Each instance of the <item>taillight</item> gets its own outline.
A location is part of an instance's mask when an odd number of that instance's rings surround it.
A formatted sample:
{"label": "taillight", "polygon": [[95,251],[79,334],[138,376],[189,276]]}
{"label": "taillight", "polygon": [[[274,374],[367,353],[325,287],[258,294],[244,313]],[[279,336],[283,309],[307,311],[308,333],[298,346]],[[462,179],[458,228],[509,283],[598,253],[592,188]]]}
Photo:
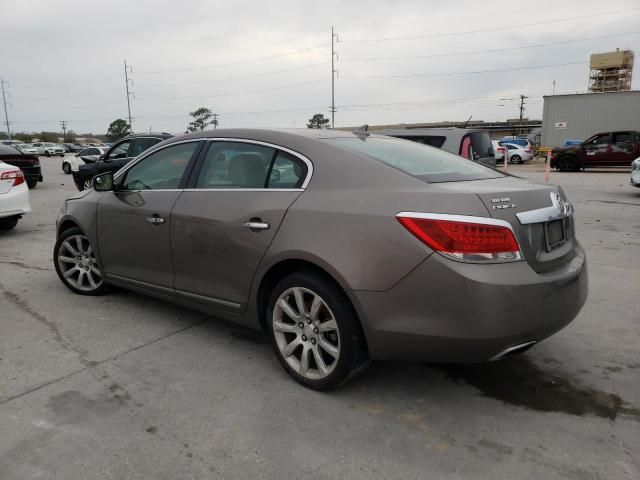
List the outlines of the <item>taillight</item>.
{"label": "taillight", "polygon": [[402,212],[397,215],[398,220],[407,230],[433,250],[443,255],[457,260],[473,262],[495,262],[521,260],[522,256],[519,245],[511,227],[506,221],[490,218],[442,214],[429,214],[409,212]]}
{"label": "taillight", "polygon": [[24,175],[22,171],[18,170],[13,170],[11,171],[7,171],[0,174],[0,180],[8,180],[13,179],[13,186],[17,186],[25,182]]}

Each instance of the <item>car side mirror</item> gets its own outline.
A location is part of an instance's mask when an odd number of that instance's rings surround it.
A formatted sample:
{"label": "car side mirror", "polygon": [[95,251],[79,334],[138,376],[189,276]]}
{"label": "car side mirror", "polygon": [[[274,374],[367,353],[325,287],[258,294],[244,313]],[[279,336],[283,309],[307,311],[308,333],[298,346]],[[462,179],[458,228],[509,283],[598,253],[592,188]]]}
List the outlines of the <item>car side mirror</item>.
{"label": "car side mirror", "polygon": [[92,182],[92,186],[95,191],[114,191],[113,176],[113,172],[106,172],[104,173],[93,177]]}

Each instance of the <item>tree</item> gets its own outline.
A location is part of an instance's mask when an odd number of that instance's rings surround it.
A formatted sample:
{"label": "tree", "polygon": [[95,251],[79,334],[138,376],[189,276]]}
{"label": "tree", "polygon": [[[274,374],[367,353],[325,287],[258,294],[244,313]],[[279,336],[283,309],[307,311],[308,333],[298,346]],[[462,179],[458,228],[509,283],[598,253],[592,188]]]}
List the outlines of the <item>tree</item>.
{"label": "tree", "polygon": [[13,134],[13,139],[19,140],[23,142],[28,143],[32,142],[33,138],[34,138],[34,134],[24,133],[17,133]]}
{"label": "tree", "polygon": [[107,133],[107,138],[111,141],[115,141],[129,134],[130,127],[126,120],[122,119],[117,119],[110,123]]}
{"label": "tree", "polygon": [[314,129],[321,129],[328,128],[330,121],[327,117],[326,119],[323,114],[319,113],[314,114],[307,124],[307,128]]}
{"label": "tree", "polygon": [[46,142],[57,143],[59,139],[57,133],[55,132],[47,132],[43,131],[37,135],[40,142]]}
{"label": "tree", "polygon": [[71,143],[75,143],[76,141],[77,136],[75,132],[72,130],[68,130],[66,133],[66,142]]}
{"label": "tree", "polygon": [[193,132],[200,131],[204,130],[206,126],[215,122],[217,127],[217,120],[210,121],[211,117],[213,117],[213,113],[211,109],[205,107],[201,107],[190,113],[190,115],[193,119],[187,127],[188,131]]}

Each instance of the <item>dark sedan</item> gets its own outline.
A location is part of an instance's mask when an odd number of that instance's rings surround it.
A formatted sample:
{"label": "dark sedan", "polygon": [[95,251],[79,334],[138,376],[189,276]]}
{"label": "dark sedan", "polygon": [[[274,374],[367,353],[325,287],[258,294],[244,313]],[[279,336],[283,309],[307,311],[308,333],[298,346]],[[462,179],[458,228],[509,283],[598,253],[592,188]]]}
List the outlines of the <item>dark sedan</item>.
{"label": "dark sedan", "polygon": [[23,173],[27,184],[30,189],[35,188],[38,182],[42,182],[43,180],[39,158],[33,154],[26,154],[21,152],[12,146],[4,145],[0,145],[0,161],[18,167]]}

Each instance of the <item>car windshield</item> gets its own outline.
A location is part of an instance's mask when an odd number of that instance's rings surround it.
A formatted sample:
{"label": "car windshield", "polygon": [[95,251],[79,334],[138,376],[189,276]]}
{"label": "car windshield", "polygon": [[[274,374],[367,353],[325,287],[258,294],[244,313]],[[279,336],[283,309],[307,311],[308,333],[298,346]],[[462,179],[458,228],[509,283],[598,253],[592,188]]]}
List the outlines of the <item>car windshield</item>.
{"label": "car windshield", "polygon": [[429,146],[414,142],[392,138],[367,137],[339,138],[327,139],[327,141],[347,150],[361,154],[374,159],[428,183],[434,183],[488,179],[501,177],[504,175],[499,172],[445,151]]}

